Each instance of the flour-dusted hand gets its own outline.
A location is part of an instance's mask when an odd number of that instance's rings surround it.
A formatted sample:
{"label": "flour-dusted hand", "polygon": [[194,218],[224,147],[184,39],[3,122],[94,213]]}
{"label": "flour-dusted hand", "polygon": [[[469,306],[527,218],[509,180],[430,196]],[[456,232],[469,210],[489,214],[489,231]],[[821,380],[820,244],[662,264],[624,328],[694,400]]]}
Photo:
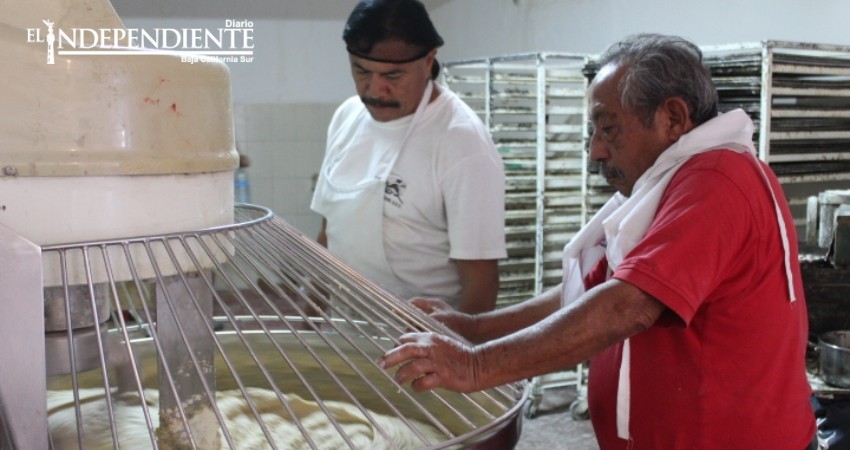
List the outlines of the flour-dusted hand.
{"label": "flour-dusted hand", "polygon": [[469,392],[480,390],[475,347],[468,345],[449,337],[432,333],[411,333],[401,336],[399,346],[387,352],[378,362],[381,367],[387,369],[400,365],[395,375],[395,380],[402,384],[411,381],[411,387],[418,392],[439,388],[447,389],[458,392]]}

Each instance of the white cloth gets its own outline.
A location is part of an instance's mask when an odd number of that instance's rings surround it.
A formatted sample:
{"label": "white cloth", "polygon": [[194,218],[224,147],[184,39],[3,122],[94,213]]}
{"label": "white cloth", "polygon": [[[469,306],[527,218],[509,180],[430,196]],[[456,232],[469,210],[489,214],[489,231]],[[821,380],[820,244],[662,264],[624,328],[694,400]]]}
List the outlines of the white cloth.
{"label": "white cloth", "polygon": [[[725,149],[757,156],[752,142],[753,122],[743,110],[737,109],[718,116],[687,133],[660,155],[656,161],[636,182],[631,196],[627,198],[619,193],[614,195],[564,248],[564,274],[562,296],[562,303],[566,303],[584,294],[584,278],[604,253],[607,258],[611,273],[644,237],[655,216],[660,201],[670,181],[679,169],[693,156],[710,150]],[[619,438],[629,439],[630,361],[631,355],[629,340],[625,340],[619,377],[617,401],[617,429]],[[777,218],[782,235],[790,301],[795,300],[790,261],[790,253],[785,225],[774,192],[762,168],[764,180],[773,197]]]}
{"label": "white cloth", "polygon": [[329,249],[356,269],[402,298],[417,296],[440,297],[456,307],[461,288],[456,266],[449,259],[498,259],[506,256],[504,232],[504,173],[501,159],[488,133],[475,113],[450,91],[443,88],[441,94],[424,109],[421,120],[411,132],[383,187],[383,213],[380,217],[384,240],[377,247],[382,249],[387,262],[387,269],[374,265],[375,256],[340,248],[351,234],[369,225],[363,211],[352,210],[344,214],[337,214],[326,207],[328,166],[336,165],[335,180],[343,177],[358,178],[372,167],[386,167],[387,155],[395,149],[411,122],[410,116],[390,122],[377,122],[371,118],[359,98],[353,97],[341,105],[334,116],[328,131],[328,148],[311,208],[328,219],[328,224],[344,224],[344,229],[328,230]]}

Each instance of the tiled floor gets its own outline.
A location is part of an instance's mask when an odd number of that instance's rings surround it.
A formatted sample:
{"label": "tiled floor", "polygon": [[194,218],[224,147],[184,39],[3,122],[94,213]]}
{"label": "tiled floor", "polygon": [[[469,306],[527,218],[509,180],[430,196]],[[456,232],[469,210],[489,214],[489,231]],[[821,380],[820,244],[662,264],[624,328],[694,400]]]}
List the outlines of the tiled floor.
{"label": "tiled floor", "polygon": [[566,387],[546,390],[536,416],[531,419],[523,417],[522,434],[514,450],[539,450],[543,449],[562,450],[599,450],[598,446],[589,420],[573,420],[569,410],[570,405],[577,395],[574,387]]}

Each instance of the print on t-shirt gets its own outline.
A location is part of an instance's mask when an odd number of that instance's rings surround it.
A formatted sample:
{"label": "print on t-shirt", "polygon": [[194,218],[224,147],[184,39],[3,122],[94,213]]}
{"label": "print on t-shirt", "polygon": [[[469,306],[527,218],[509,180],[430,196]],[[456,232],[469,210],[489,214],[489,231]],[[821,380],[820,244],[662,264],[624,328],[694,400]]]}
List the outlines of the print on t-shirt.
{"label": "print on t-shirt", "polygon": [[406,185],[402,179],[395,175],[391,175],[388,179],[385,186],[385,202],[397,207],[400,208],[403,204],[402,196],[406,188]]}

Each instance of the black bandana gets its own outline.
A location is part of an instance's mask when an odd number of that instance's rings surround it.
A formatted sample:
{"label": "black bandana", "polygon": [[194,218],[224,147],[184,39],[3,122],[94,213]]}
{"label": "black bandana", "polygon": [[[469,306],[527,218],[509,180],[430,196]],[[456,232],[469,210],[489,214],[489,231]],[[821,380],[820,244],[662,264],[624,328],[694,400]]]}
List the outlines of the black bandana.
{"label": "black bandana", "polygon": [[[420,59],[433,49],[443,45],[443,40],[437,32],[423,4],[418,0],[361,0],[354,9],[348,19],[343,35],[349,53],[362,58],[378,62],[405,63]],[[418,49],[413,53],[396,57],[370,56],[376,43],[391,40],[398,40]]]}

